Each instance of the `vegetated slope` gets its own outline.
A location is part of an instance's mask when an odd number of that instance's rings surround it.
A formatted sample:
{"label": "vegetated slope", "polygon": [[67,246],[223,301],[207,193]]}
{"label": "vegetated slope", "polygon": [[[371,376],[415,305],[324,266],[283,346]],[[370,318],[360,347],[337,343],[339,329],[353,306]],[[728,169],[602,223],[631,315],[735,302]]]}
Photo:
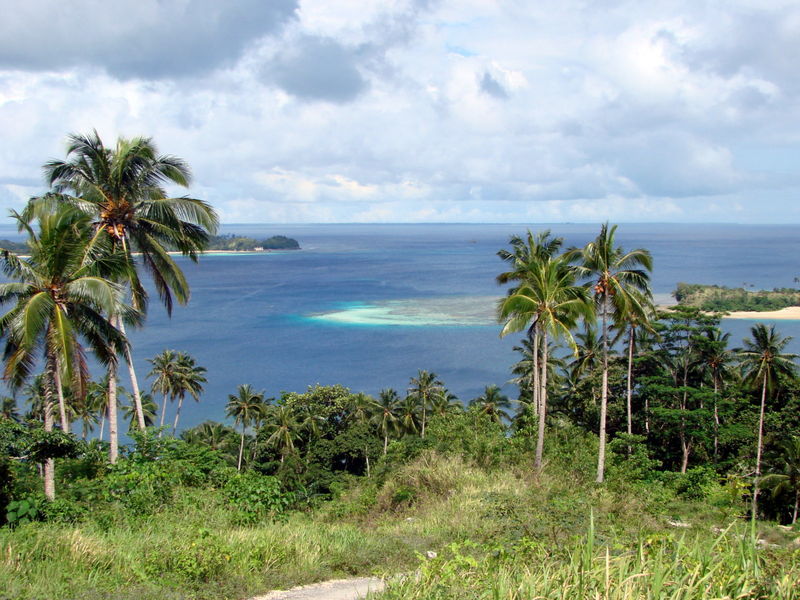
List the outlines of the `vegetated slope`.
{"label": "vegetated slope", "polygon": [[[608,484],[593,484],[596,438],[571,427],[555,427],[549,438],[543,475],[533,474],[530,430],[508,437],[495,425],[472,413],[431,420],[426,439],[412,438],[392,443],[369,477],[344,477],[337,482],[333,500],[319,502],[282,491],[276,479],[253,472],[239,475],[209,452],[178,441],[146,441],[100,479],[76,483],[70,495],[96,499],[90,512],[73,500],[57,501],[47,508],[49,521],[0,529],[0,586],[2,598],[199,598],[245,598],[274,589],[339,577],[407,572],[420,568],[421,577],[389,585],[385,598],[524,598],[536,596],[547,582],[560,581],[573,595],[541,594],[545,597],[594,598],[597,590],[633,576],[642,590],[663,567],[665,586],[701,578],[713,567],[727,587],[707,588],[737,592],[730,597],[789,598],[786,582],[799,577],[798,553],[790,551],[793,535],[763,523],[759,534],[776,547],[759,550],[749,542],[739,482],[722,485],[705,469],[665,476],[653,471],[638,446],[629,457],[623,448],[612,449]],[[708,598],[699,583],[681,598]],[[87,469],[87,462],[64,460],[65,470]]]}
{"label": "vegetated slope", "polygon": [[770,311],[800,305],[800,291],[792,288],[776,288],[770,291],[766,290],[747,290],[743,288],[731,288],[726,286],[678,283],[673,295],[681,305],[697,307],[705,311]]}

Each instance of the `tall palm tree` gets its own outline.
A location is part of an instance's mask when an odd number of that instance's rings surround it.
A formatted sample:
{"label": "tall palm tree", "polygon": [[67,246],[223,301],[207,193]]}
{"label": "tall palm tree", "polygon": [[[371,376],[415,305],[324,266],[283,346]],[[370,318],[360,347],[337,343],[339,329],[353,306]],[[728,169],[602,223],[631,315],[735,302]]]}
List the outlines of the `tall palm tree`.
{"label": "tall palm tree", "polygon": [[397,409],[397,417],[399,422],[399,426],[405,435],[412,435],[417,434],[420,430],[420,418],[418,402],[413,396],[407,396],[399,402]]}
{"label": "tall palm tree", "polygon": [[[150,427],[155,423],[158,407],[152,396],[148,392],[143,392],[140,397],[146,426]],[[123,404],[122,409],[124,416],[128,423],[128,432],[138,429],[138,416],[132,395],[126,394],[130,400],[130,404]]]}
{"label": "tall palm tree", "polygon": [[[29,219],[12,212],[20,229],[28,234],[29,257],[22,258],[7,250],[0,250],[0,262],[5,273],[13,282],[0,284],[0,304],[15,302],[14,306],[0,318],[0,335],[6,338],[5,356],[5,376],[16,387],[30,376],[41,351],[46,374],[45,389],[51,384],[57,397],[62,429],[69,430],[65,397],[65,384],[79,397],[84,397],[88,376],[83,343],[87,343],[101,363],[110,366],[116,365],[116,350],[126,346],[125,337],[106,320],[105,314],[123,315],[130,323],[138,323],[138,314],[123,304],[120,287],[103,277],[103,273],[120,272],[121,262],[98,246],[91,247],[86,244],[91,224],[86,214],[64,205],[53,212],[39,215],[35,230]],[[117,447],[112,443],[109,460],[116,462]],[[52,411],[46,406],[45,415]]]}
{"label": "tall palm tree", "polygon": [[236,424],[241,425],[241,438],[238,457],[237,470],[241,471],[242,458],[243,454],[245,434],[245,429],[259,417],[264,415],[266,410],[266,405],[264,401],[264,392],[257,392],[248,384],[242,384],[237,387],[237,393],[228,396],[228,403],[226,407],[226,416],[234,418]]}
{"label": "tall palm tree", "polygon": [[761,396],[757,437],[757,449],[753,496],[752,501],[752,517],[756,519],[763,446],[763,435],[766,401],[768,392],[772,392],[777,386],[780,377],[795,377],[796,369],[794,362],[798,355],[783,353],[792,337],[783,337],[776,332],[774,325],[769,327],[759,322],[751,330],[752,340],[748,338],[743,341],[743,348],[738,352],[745,372],[745,382],[761,387]]}
{"label": "tall palm tree", "polygon": [[579,319],[591,316],[591,308],[585,288],[576,284],[576,272],[568,257],[560,256],[543,261],[533,268],[524,282],[498,304],[498,319],[504,323],[500,337],[529,328],[533,322],[541,335],[542,359],[538,384],[539,391],[537,444],[534,468],[541,471],[547,404],[547,383],[549,344],[548,337],[565,338],[574,353],[575,343],[571,332]]}
{"label": "tall palm tree", "polygon": [[199,397],[203,390],[203,384],[207,382],[205,375],[206,368],[196,365],[195,359],[186,353],[180,352],[177,356],[177,378],[175,391],[175,396],[179,400],[173,425],[173,437],[176,433],[183,401],[187,393],[197,402],[199,402]]}
{"label": "tall palm tree", "polygon": [[[514,235],[509,240],[510,250],[502,249],[497,252],[497,256],[510,265],[511,269],[498,275],[496,279],[498,284],[512,283],[518,286],[527,281],[536,271],[542,263],[549,261],[559,252],[563,243],[563,237],[552,238],[549,229],[534,235],[529,229],[525,238]],[[527,330],[527,335],[531,352],[531,382],[533,391],[532,398],[534,409],[538,415],[540,390],[539,377],[539,359],[541,354],[540,333],[537,320],[533,320]],[[509,293],[514,292],[513,287]]]}
{"label": "tall palm tree", "polygon": [[503,420],[510,421],[510,417],[508,410],[511,406],[510,400],[505,396],[497,385],[488,385],[480,396],[470,401],[469,405],[476,407],[480,413],[488,416],[492,422],[503,423]]}
{"label": "tall palm tree", "polygon": [[176,398],[175,397],[179,379],[178,360],[178,353],[173,350],[166,349],[152,359],[148,359],[152,366],[151,370],[147,376],[155,378],[151,386],[151,392],[163,394],[163,398],[160,419],[160,427],[163,428],[164,424],[167,406],[167,400]]}
{"label": "tall palm tree", "polygon": [[706,330],[705,334],[700,338],[697,350],[699,366],[712,381],[714,393],[714,405],[713,409],[714,423],[714,459],[718,456],[718,441],[720,423],[718,405],[719,392],[724,383],[724,376],[727,367],[733,358],[733,354],[727,347],[730,334],[724,333],[715,326]]}
{"label": "tall palm tree", "polygon": [[442,389],[443,385],[436,374],[423,370],[419,370],[417,376],[410,379],[410,386],[408,390],[408,395],[416,400],[421,411],[421,424],[420,437],[425,438],[427,410],[433,397],[438,391]]}
{"label": "tall palm tree", "polygon": [[623,315],[638,312],[645,313],[645,308],[639,305],[645,300],[651,298],[648,272],[652,270],[652,258],[649,251],[640,248],[627,252],[615,245],[616,225],[610,227],[605,223],[596,239],[588,244],[581,250],[574,249],[570,252],[574,258],[580,257],[579,273],[592,281],[596,308],[601,318],[603,351],[600,424],[597,476],[596,481],[600,483],[604,482],[608,391],[609,318],[612,314]]}
{"label": "tall palm tree", "polygon": [[[359,393],[351,396],[347,407],[350,419],[356,424],[369,425],[373,422],[373,417],[380,409],[380,405],[371,397],[363,393]],[[364,454],[367,476],[370,477],[370,462],[369,458],[368,445],[364,445]]]}
{"label": "tall palm tree", "polygon": [[377,427],[384,439],[383,450],[384,455],[387,453],[388,443],[390,433],[396,430],[398,425],[398,420],[396,413],[399,402],[399,397],[396,390],[390,388],[381,390],[378,397],[376,411],[372,418]]}
{"label": "tall palm tree", "polygon": [[[613,316],[614,323],[619,333],[614,340],[614,344],[627,332],[628,336],[627,347],[626,404],[627,426],[627,434],[632,436],[632,402],[633,380],[633,365],[637,332],[641,330],[654,331],[652,323],[655,316],[655,307],[649,294],[640,292],[637,288],[633,288],[628,291],[630,295],[630,301],[619,305],[614,305],[615,312]],[[630,446],[627,452],[631,452]]]}
{"label": "tall palm tree", "polygon": [[[147,294],[139,276],[139,263],[151,275],[157,291],[167,310],[171,314],[174,296],[182,305],[189,300],[189,287],[181,270],[166,251],[174,248],[195,262],[218,225],[218,217],[212,207],[204,201],[187,197],[168,198],[164,185],[188,186],[192,178],[188,165],[177,157],[159,154],[151,138],[118,139],[114,148],[106,147],[95,131],[88,135],[68,135],[67,159],[47,162],[43,168],[53,192],[32,200],[27,209],[28,213],[49,212],[55,204],[68,204],[86,212],[95,222],[95,239],[110,243],[113,252],[122,253],[128,267],[123,274],[115,273],[116,278],[129,282],[134,309],[146,312]],[[145,426],[140,400],[139,390],[129,346],[123,348],[131,376],[139,426],[143,430]],[[124,334],[124,321],[111,312],[110,317],[117,317],[117,325]]]}

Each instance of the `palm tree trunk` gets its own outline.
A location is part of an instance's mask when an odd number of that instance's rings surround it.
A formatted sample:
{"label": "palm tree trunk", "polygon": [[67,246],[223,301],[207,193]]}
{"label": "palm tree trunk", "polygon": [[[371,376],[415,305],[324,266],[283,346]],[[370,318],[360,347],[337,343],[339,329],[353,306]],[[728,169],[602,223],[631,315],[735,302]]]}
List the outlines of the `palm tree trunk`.
{"label": "palm tree trunk", "polygon": [[714,438],[713,442],[714,446],[714,457],[716,462],[718,455],[718,432],[719,428],[718,399],[718,380],[715,374],[714,379],[714,406],[713,410],[714,418]]}
{"label": "palm tree trunk", "polygon": [[541,472],[543,459],[543,449],[545,429],[546,407],[547,395],[546,391],[547,377],[547,331],[542,331],[543,343],[543,350],[541,372],[541,380],[542,384],[539,397],[538,424],[536,450],[534,467],[537,472]]}
{"label": "palm tree trunk", "polygon": [[[55,499],[54,464],[54,458],[47,458],[44,462],[43,469],[44,491],[45,497],[51,501]],[[47,432],[53,432],[53,424],[52,403],[50,399],[46,397],[44,404],[44,430]]]}
{"label": "palm tree trunk", "polygon": [[118,457],[118,430],[117,407],[117,365],[114,360],[109,364],[108,371],[109,380],[108,385],[108,405],[109,427],[110,446],[109,455],[109,460],[111,464],[116,464]]}
{"label": "palm tree trunk", "polygon": [[388,442],[388,433],[385,433],[384,437],[383,454],[385,455],[387,454]]}
{"label": "palm tree trunk", "polygon": [[604,292],[602,300],[602,332],[603,364],[601,394],[601,404],[599,442],[597,475],[596,482],[603,483],[604,479],[606,436],[607,403],[608,391],[608,346],[607,297]]}
{"label": "palm tree trunk", "polygon": [[160,420],[160,428],[158,437],[160,438],[163,433],[163,429],[165,421],[167,402],[168,397],[166,391],[162,402],[162,406]]}
{"label": "palm tree trunk", "polygon": [[178,404],[174,421],[172,435],[175,436],[179,420],[183,400],[183,396],[181,395],[178,400]]}
{"label": "palm tree trunk", "polygon": [[632,368],[634,344],[634,334],[635,328],[631,327],[630,332],[628,354],[627,385],[627,431],[628,435],[632,435]]}
{"label": "palm tree trunk", "polygon": [[242,429],[240,445],[238,460],[237,471],[241,471],[242,458],[243,454],[244,443],[245,431],[245,425],[243,421],[242,425]]}
{"label": "palm tree trunk", "polygon": [[533,391],[532,400],[535,414],[539,414],[540,397],[538,360],[539,356],[539,332],[537,323],[534,323],[529,331],[529,336],[532,329],[533,334],[531,338],[533,375]]}
{"label": "palm tree trunk", "polygon": [[759,490],[759,480],[761,473],[761,462],[763,439],[763,427],[765,412],[766,388],[767,379],[765,374],[763,378],[758,430],[757,445],[757,451],[755,475],[754,480],[754,488],[752,504],[752,517],[755,521],[757,514],[757,505]]}
{"label": "palm tree trunk", "polygon": [[[635,327],[631,326],[630,331],[628,354],[627,385],[627,434],[632,436],[632,364],[633,360],[634,338]],[[632,449],[629,444],[628,449],[628,455],[632,454]]]}
{"label": "palm tree trunk", "polygon": [[798,510],[800,507],[800,489],[796,490],[794,508],[793,512],[792,525],[793,525],[797,522],[798,514]]}
{"label": "palm tree trunk", "polygon": [[370,475],[370,462],[368,452],[368,448],[365,444],[365,456],[366,466],[367,476],[369,479]]}
{"label": "palm tree trunk", "polygon": [[62,431],[69,433],[69,424],[66,413],[66,408],[63,388],[61,380],[59,360],[54,357],[52,362],[53,364],[53,377],[57,393]]}
{"label": "palm tree trunk", "polygon": [[426,417],[426,406],[427,402],[423,394],[422,401],[422,415],[421,434],[421,438],[425,439]]}
{"label": "palm tree trunk", "polygon": [[101,410],[101,424],[99,434],[99,440],[101,441],[103,440],[107,411],[107,407],[103,407]]}
{"label": "palm tree trunk", "polygon": [[[124,346],[124,357],[127,364],[132,387],[136,416],[140,430],[143,431],[146,429],[146,425],[143,410],[140,391],[131,352],[130,345],[126,343]],[[126,333],[124,323],[121,317],[117,315],[116,320],[116,328],[126,337]]]}

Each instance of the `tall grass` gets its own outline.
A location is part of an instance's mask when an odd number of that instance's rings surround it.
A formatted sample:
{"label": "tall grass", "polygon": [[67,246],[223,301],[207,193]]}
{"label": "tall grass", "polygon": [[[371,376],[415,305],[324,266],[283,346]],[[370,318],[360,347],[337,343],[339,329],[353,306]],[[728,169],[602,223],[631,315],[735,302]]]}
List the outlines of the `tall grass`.
{"label": "tall grass", "polygon": [[391,582],[385,592],[378,596],[381,600],[539,600],[695,600],[761,598],[792,600],[800,598],[800,566],[797,555],[786,554],[781,560],[758,550],[744,528],[731,526],[715,538],[664,535],[640,540],[629,548],[619,544],[597,546],[593,519],[586,534],[564,550],[526,539],[508,547],[479,546],[474,544],[453,544],[433,560],[423,560],[417,576]]}

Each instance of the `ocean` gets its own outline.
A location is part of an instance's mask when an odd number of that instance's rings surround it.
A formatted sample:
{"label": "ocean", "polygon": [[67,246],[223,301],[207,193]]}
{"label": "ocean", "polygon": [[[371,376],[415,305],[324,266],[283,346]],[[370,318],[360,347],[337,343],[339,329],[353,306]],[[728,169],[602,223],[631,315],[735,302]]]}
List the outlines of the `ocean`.
{"label": "ocean", "polygon": [[[512,349],[519,336],[498,337],[500,328],[491,319],[492,300],[504,293],[494,278],[505,266],[495,253],[508,245],[509,235],[548,229],[565,239],[565,246],[581,246],[596,236],[600,225],[584,224],[431,224],[225,225],[222,232],[259,237],[282,234],[297,239],[303,250],[237,255],[205,255],[197,265],[179,257],[193,291],[189,306],[177,307],[169,319],[154,294],[145,327],[130,332],[135,362],[143,387],[147,387],[148,359],[168,348],[187,352],[208,369],[205,391],[197,404],[187,399],[181,418],[181,429],[209,419],[223,420],[228,394],[234,393],[238,384],[248,383],[272,397],[284,391],[303,391],[312,384],[342,384],[353,390],[375,395],[390,386],[403,393],[419,368],[434,372],[464,402],[479,395],[486,385],[497,384],[514,397],[517,388],[508,384],[510,366],[519,358]],[[616,242],[627,249],[647,247],[654,256],[653,291],[663,301],[680,281],[760,288],[791,286],[800,274],[800,225],[767,226],[704,224],[620,224]],[[733,345],[739,345],[754,322],[725,320],[722,327],[731,332]],[[796,336],[789,348],[800,353],[800,321],[776,322],[782,334]],[[16,237],[11,226],[0,226],[0,237]]]}

